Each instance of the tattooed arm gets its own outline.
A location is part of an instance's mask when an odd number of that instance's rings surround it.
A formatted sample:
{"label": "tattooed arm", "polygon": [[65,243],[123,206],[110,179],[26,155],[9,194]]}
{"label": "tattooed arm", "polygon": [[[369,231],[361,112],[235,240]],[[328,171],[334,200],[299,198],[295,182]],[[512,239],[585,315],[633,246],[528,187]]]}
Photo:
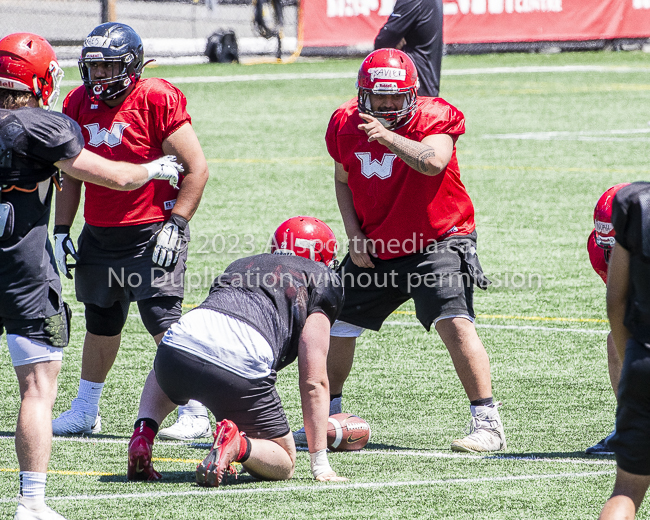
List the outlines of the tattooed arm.
{"label": "tattooed arm", "polygon": [[427,136],[420,142],[409,139],[387,129],[374,117],[361,113],[360,115],[366,123],[358,126],[368,134],[368,141],[376,141],[385,146],[412,168],[425,175],[434,176],[440,173],[447,165],[453,152],[453,141],[450,135],[444,134],[438,134]]}

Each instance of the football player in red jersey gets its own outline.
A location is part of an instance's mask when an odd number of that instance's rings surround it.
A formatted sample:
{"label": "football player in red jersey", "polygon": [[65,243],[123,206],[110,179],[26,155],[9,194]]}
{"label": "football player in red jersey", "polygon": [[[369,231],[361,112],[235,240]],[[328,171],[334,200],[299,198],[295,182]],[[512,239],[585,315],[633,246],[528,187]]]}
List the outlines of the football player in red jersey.
{"label": "football player in red jersey", "polygon": [[[418,78],[414,64],[405,53],[393,48],[373,51],[362,63],[358,77],[358,98],[345,103],[334,112],[325,136],[328,150],[335,162],[335,189],[349,243],[349,256],[342,261],[341,272],[345,289],[345,305],[339,320],[332,329],[328,370],[332,402],[330,413],[339,413],[342,388],[352,366],[356,339],[365,329],[379,330],[384,320],[403,303],[413,298],[418,319],[428,331],[433,324],[447,348],[469,399],[472,417],[470,435],[451,443],[454,451],[489,452],[506,449],[506,442],[497,402],[493,402],[489,358],[474,328],[473,284],[485,289],[490,283],[483,274],[477,256],[473,205],[461,181],[455,147],[456,140],[465,130],[463,114],[441,98],[417,98]],[[296,440],[301,440],[301,432],[296,432]]]}
{"label": "football player in red jersey", "polygon": [[[594,228],[588,239],[587,248],[591,264],[595,272],[607,283],[608,264],[612,248],[615,242],[615,233],[612,221],[612,203],[617,192],[630,183],[623,183],[614,186],[605,191],[596,204],[594,211]],[[617,396],[622,365],[615,346],[611,332],[607,335],[607,349],[608,371],[611,385],[615,396]],[[615,428],[611,433],[594,445],[585,450],[586,454],[601,455],[610,455],[614,453],[608,443],[616,432]]]}
{"label": "football player in red jersey", "polygon": [[[137,190],[122,192],[86,184],[84,212],[85,224],[78,241],[79,251],[75,251],[69,233],[80,202],[82,183],[70,179],[57,198],[55,222],[55,254],[60,270],[71,279],[67,264],[68,253],[77,260],[75,282],[77,299],[85,305],[86,329],[78,394],[69,409],[52,422],[55,435],[93,433],[100,430],[99,401],[106,378],[119,349],[122,329],[126,320],[130,302],[136,301],[144,324],[157,345],[169,326],[180,318],[183,293],[183,280],[189,235],[188,223],[197,209],[208,177],[207,163],[186,109],[186,99],[180,90],[162,79],[139,79],[145,65],[142,41],[132,27],[119,23],[105,23],[96,27],[84,41],[79,66],[84,85],[72,91],[64,101],[63,112],[80,124],[87,148],[102,156],[139,163],[173,152],[186,170],[179,190],[150,185]],[[190,437],[203,436],[211,431],[206,409],[198,403],[192,403],[193,415],[197,420]]]}
{"label": "football player in red jersey", "polygon": [[318,481],[343,481],[329,466],[327,454],[327,424],[329,396],[327,370],[329,331],[341,310],[343,299],[341,280],[332,269],[336,263],[336,238],[327,224],[312,217],[299,216],[286,220],[276,230],[270,254],[262,254],[235,260],[215,279],[206,300],[171,326],[159,344],[154,365],[142,393],[138,416],[128,450],[128,480],[156,481],[162,477],[152,466],[152,448],[157,427],[175,405],[194,398],[206,403],[217,419],[213,448],[196,470],[197,483],[203,486],[218,487],[234,469],[232,462],[240,462],[251,476],[266,480],[283,480],[291,478],[295,470],[296,448],[280,398],[275,388],[278,371],[297,360],[299,389],[307,434],[312,475]]}
{"label": "football player in red jersey", "polygon": [[52,431],[49,426],[65,346],[69,340],[69,307],[62,301],[61,286],[47,230],[54,187],[60,185],[58,169],[62,169],[75,178],[120,190],[136,189],[155,177],[177,184],[180,167],[168,156],[140,166],[109,161],[83,148],[83,139],[79,126],[67,116],[50,111],[56,102],[63,73],[59,66],[53,49],[44,38],[30,33],[15,33],[0,39],[0,295],[0,335],[6,328],[8,348],[19,384],[21,402],[16,431],[16,452],[19,464],[20,491],[15,520],[63,520],[62,516],[45,505],[46,474],[51,452]]}

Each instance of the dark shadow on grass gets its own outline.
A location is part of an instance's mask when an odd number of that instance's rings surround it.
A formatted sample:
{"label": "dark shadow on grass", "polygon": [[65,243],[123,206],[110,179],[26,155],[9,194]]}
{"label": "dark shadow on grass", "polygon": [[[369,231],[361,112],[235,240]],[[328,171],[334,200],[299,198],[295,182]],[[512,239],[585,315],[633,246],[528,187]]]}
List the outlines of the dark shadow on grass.
{"label": "dark shadow on grass", "polygon": [[55,439],[59,439],[63,440],[68,439],[82,438],[88,440],[121,440],[127,442],[130,437],[126,437],[123,435],[97,434],[81,434],[77,435],[75,434],[73,435],[56,435],[52,437]]}
{"label": "dark shadow on grass", "polygon": [[375,450],[380,450],[403,451],[410,451],[417,450],[416,448],[405,446],[399,446],[380,443],[368,443],[364,449]]}
{"label": "dark shadow on grass", "polygon": [[[167,484],[190,483],[195,483],[195,473],[192,471],[167,471],[162,473],[162,480],[151,482],[133,482],[134,486],[140,485],[155,486]],[[255,483],[260,481],[245,473],[237,476],[237,479],[233,476],[229,476],[226,481],[227,486]],[[105,483],[124,483],[128,482],[125,473],[116,475],[107,475],[99,477],[99,481]],[[196,488],[201,488],[197,484]]]}
{"label": "dark shadow on grass", "polygon": [[567,459],[565,458],[579,459],[595,461],[600,460],[615,460],[615,455],[593,455],[587,454],[583,451],[575,451],[573,452],[502,452],[504,453],[499,452],[490,454],[476,454],[482,456],[487,459],[514,458],[513,457],[529,459]]}
{"label": "dark shadow on grass", "polygon": [[[420,449],[411,447],[400,446],[384,444],[374,443],[368,443],[362,450],[378,450],[403,451],[421,451]],[[299,452],[305,452],[309,449],[305,446],[300,446],[295,449]],[[337,451],[334,453],[346,453],[346,451]],[[357,450],[351,452],[354,453],[361,450]]]}

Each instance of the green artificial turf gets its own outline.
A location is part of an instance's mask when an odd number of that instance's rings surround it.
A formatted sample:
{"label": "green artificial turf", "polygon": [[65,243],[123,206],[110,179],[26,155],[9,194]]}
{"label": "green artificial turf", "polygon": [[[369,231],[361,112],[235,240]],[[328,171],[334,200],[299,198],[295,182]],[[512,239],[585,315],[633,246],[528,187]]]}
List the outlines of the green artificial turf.
{"label": "green artificial turf", "polygon": [[[196,487],[193,470],[206,453],[205,446],[158,442],[155,447],[156,466],[166,478],[158,484],[126,482],[126,446],[137,411],[140,392],[156,351],[133,306],[115,366],[109,375],[100,404],[104,431],[87,442],[71,439],[54,441],[47,491],[51,506],[69,519],[306,519],[310,518],[579,519],[596,518],[613,487],[614,457],[587,457],[583,452],[613,428],[615,402],[606,373],[604,284],[591,268],[586,250],[596,200],[613,183],[649,179],[648,157],[650,109],[650,58],[641,52],[448,56],[443,61],[441,96],[464,112],[468,131],[456,143],[462,178],[475,204],[480,259],[494,286],[475,295],[478,331],[490,356],[495,400],[500,400],[509,449],[488,457],[454,455],[449,442],[463,435],[469,416],[468,402],[442,341],[418,325],[411,304],[403,306],[378,333],[368,332],[359,339],[353,372],[345,386],[343,408],[366,419],[372,427],[372,441],[363,452],[331,454],[331,465],[350,481],[336,485],[312,481],[307,452],[299,451],[295,476],[290,482],[262,483],[244,475],[216,491]],[[324,132],[334,108],[355,95],[354,75],[361,60],[314,60],[285,65],[208,65],[147,68],[146,75],[171,79],[205,76],[249,76],[248,81],[177,82],[188,98],[188,108],[212,174],[193,222],[185,309],[201,302],[213,278],[237,257],[264,251],[271,232],[287,217],[305,213],[329,222],[345,251],[345,237],[333,190],[333,163],[325,149]],[[19,403],[17,386],[6,347],[0,350],[0,390],[5,400],[0,412],[0,517],[10,517],[15,509],[17,463],[12,440]],[[74,309],[72,340],[65,354],[54,415],[66,410],[77,391],[84,331],[83,307],[75,301],[73,283],[64,279],[64,294]],[[295,366],[280,372],[278,386],[292,428],[302,426]],[[493,67],[562,67],[601,66],[599,71],[490,72]],[[292,74],[292,79],[251,81],[250,75]],[[344,74],[344,78],[299,79],[298,74]],[[505,138],[502,134],[550,133],[533,139]],[[637,517],[650,519],[650,507],[644,503]],[[83,222],[81,212],[72,231],[76,238]],[[69,69],[67,79],[76,79],[77,70]]]}

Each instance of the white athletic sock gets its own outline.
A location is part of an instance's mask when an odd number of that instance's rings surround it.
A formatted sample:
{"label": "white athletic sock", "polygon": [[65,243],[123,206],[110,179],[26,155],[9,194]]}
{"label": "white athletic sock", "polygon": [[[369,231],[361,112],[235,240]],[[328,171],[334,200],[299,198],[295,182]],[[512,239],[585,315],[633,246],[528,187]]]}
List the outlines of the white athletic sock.
{"label": "white athletic sock", "polygon": [[183,415],[208,416],[207,409],[203,404],[195,400],[189,400],[187,405],[183,406],[179,406],[178,411],[179,416]]}
{"label": "white athletic sock", "polygon": [[85,401],[89,404],[94,406],[98,406],[102,391],[105,383],[98,383],[85,380],[81,378],[79,385],[78,394],[78,398]]}
{"label": "white athletic sock", "polygon": [[46,507],[45,504],[45,499],[46,473],[33,472],[27,471],[19,471],[20,491],[20,500],[28,509],[35,510],[40,510]]}

